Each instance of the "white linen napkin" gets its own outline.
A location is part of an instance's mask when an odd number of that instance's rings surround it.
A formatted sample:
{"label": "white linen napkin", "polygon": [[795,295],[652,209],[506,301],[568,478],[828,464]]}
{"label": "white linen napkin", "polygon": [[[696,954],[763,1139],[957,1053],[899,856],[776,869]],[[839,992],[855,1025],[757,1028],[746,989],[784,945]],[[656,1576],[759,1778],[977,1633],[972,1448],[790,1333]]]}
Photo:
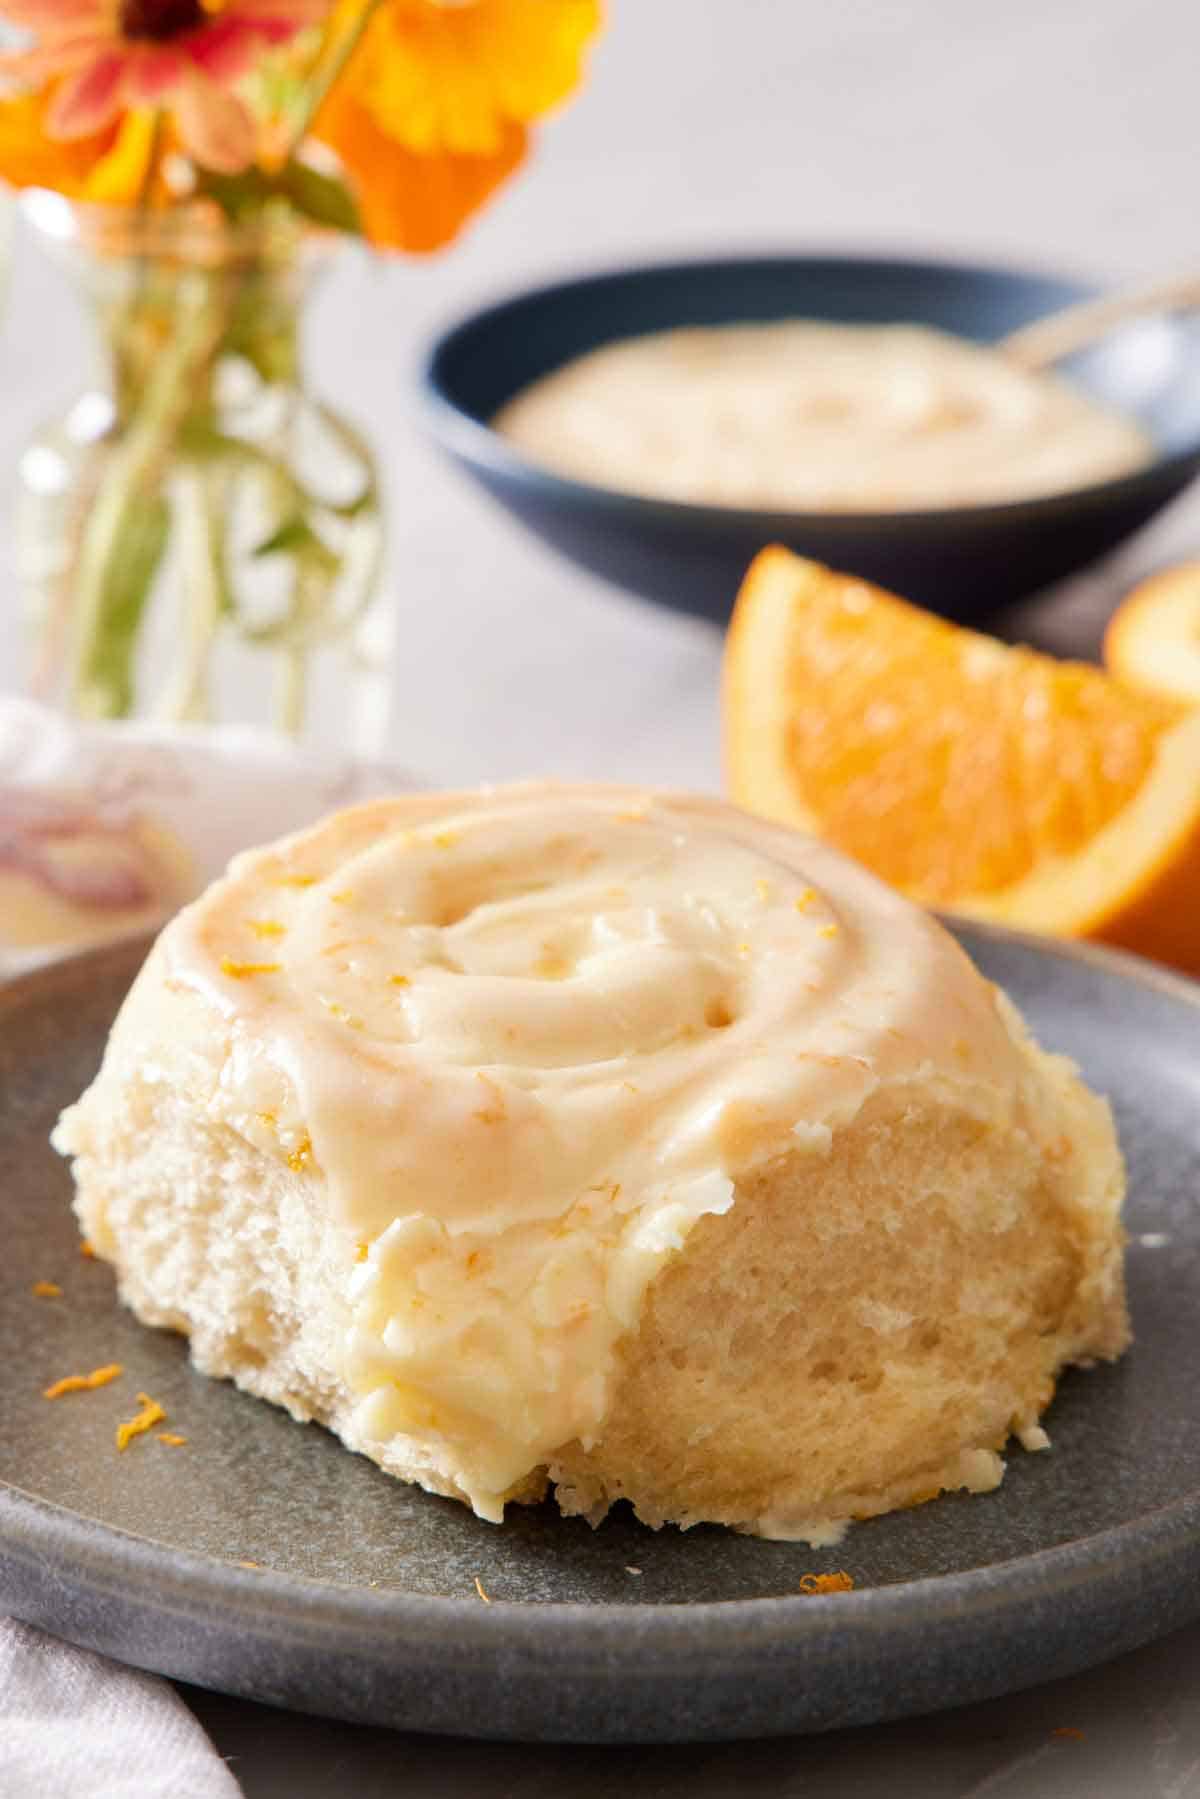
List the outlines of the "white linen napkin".
{"label": "white linen napkin", "polygon": [[242,1789],[194,1716],[165,1680],[136,1672],[99,1655],[70,1646],[32,1626],[0,1618],[0,1793],[7,1799],[239,1799]]}
{"label": "white linen napkin", "polygon": [[[153,926],[218,875],[236,851],[301,827],[340,805],[413,784],[395,770],[300,752],[279,738],[244,729],[178,729],[140,724],[80,725],[23,699],[0,697],[0,977],[18,974],[63,954]],[[167,1682],[70,1646],[36,1628],[0,1616],[0,1799],[235,1799],[241,1790],[201,1728]]]}
{"label": "white linen napkin", "polygon": [[80,724],[25,699],[0,696],[0,976],[18,973],[65,953],[151,927],[221,873],[234,852],[300,828],[330,810],[379,793],[414,785],[396,769],[298,750],[284,739],[245,728],[182,728],[138,723]]}

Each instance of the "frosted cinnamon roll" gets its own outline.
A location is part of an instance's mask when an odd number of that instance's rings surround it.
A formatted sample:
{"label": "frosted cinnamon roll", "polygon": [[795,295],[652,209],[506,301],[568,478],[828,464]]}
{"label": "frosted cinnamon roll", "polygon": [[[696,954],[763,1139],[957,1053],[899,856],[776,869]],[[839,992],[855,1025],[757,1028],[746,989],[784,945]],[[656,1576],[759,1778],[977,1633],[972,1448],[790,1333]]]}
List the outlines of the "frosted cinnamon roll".
{"label": "frosted cinnamon roll", "polygon": [[995,1487],[1010,1433],[1044,1446],[1039,1420],[1065,1363],[1118,1355],[1127,1342],[1119,1216],[1124,1174],[1109,1112],[1064,1060],[1039,1051],[1008,1004],[936,923],[834,851],[712,800],[615,788],[533,786],[375,801],[246,856],[162,932],[116,1022],[99,1077],[56,1128],[56,1147],[74,1157],[79,1221],[140,1319],[187,1332],[197,1366],[328,1426],[391,1473],[466,1502],[485,1520],[553,1488],[562,1510],[596,1519],[623,1497],[647,1523],[716,1521],[759,1533],[829,1540],[845,1522],[959,1487]]}

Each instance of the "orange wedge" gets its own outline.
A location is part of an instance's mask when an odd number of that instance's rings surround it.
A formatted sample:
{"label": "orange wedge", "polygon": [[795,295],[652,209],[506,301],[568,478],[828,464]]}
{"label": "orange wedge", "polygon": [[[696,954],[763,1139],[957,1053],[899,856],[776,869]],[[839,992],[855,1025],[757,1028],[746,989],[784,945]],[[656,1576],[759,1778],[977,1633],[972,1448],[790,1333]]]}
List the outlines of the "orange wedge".
{"label": "orange wedge", "polygon": [[1126,685],[1200,708],[1200,562],[1193,562],[1168,570],[1145,581],[1128,596],[1111,619],[1104,639],[1104,659],[1110,673]]}
{"label": "orange wedge", "polygon": [[757,557],[740,591],[726,646],[723,704],[728,781],[734,798],[751,810],[823,836],[922,903],[1030,930],[1103,940],[1200,973],[1200,712],[1131,690],[1091,666],[1054,660],[951,625],[865,583],[774,548]]}

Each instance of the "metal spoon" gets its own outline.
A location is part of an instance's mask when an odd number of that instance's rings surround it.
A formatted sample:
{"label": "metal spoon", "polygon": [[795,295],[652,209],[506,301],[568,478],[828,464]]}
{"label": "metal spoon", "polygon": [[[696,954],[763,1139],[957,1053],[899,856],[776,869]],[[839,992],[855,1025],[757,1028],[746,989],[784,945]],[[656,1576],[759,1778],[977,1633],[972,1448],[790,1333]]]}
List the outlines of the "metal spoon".
{"label": "metal spoon", "polygon": [[1177,277],[1134,292],[1079,303],[1040,319],[1005,336],[994,348],[1028,371],[1037,372],[1099,340],[1120,327],[1146,316],[1186,312],[1200,307],[1200,276]]}

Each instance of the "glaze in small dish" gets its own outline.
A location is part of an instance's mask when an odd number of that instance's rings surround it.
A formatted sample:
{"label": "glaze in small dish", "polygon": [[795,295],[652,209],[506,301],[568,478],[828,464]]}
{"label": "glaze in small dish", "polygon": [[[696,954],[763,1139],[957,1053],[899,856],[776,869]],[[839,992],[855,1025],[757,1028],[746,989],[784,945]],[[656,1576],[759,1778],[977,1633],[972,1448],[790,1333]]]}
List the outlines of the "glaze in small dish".
{"label": "glaze in small dish", "polygon": [[805,511],[696,502],[624,490],[558,472],[519,449],[496,425],[497,415],[544,377],[608,344],[676,329],[807,319],[846,325],[918,324],[984,344],[1100,290],[1083,281],[985,266],[865,258],[798,256],[763,259],[731,259],[630,268],[535,289],[477,312],[440,336],[427,353],[421,383],[425,419],[438,442],[472,478],[552,547],[620,586],[679,609],[724,620],[748,562],[765,544],[778,543],[893,588],[946,615],[969,621],[1074,572],[1123,541],[1184,487],[1200,465],[1200,325],[1186,319],[1154,319],[1127,327],[1061,369],[1081,393],[1139,425],[1155,447],[1150,463],[1129,473],[1040,497],[915,510]]}

